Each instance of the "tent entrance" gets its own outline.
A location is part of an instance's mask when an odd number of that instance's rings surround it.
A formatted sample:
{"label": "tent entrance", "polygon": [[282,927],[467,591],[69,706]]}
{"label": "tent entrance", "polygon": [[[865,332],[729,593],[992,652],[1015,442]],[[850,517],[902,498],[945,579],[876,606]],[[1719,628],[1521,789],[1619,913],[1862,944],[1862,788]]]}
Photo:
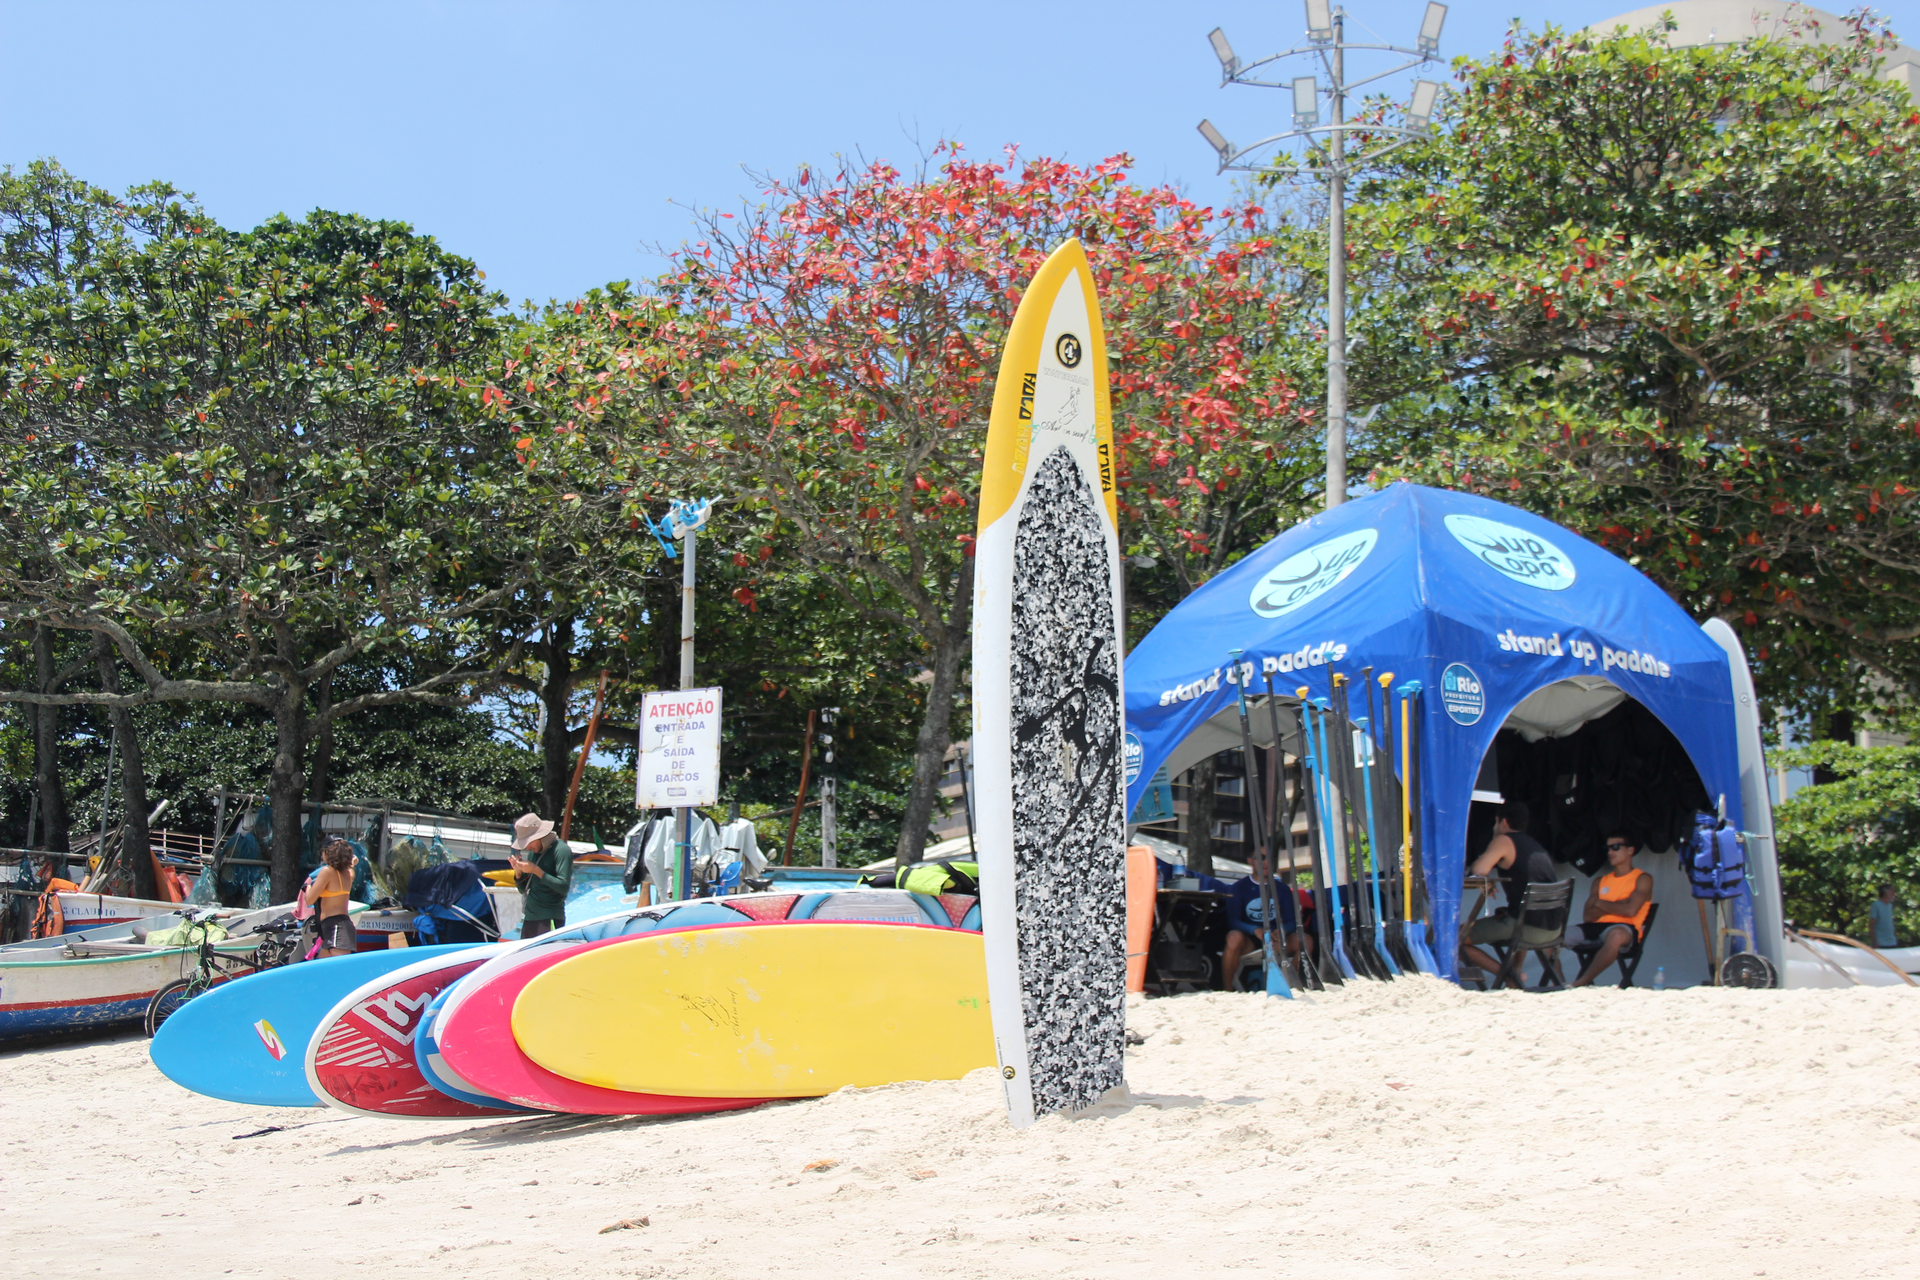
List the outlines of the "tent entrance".
{"label": "tent entrance", "polygon": [[[1510,714],[1483,760],[1468,823],[1467,859],[1477,856],[1491,839],[1498,801],[1521,800],[1530,811],[1529,831],[1553,856],[1559,874],[1575,879],[1569,934],[1575,934],[1594,877],[1606,870],[1605,839],[1618,830],[1638,844],[1635,866],[1654,875],[1655,916],[1636,983],[1648,987],[1661,969],[1669,986],[1689,986],[1707,979],[1708,960],[1694,902],[1675,850],[1690,834],[1692,814],[1714,807],[1696,767],[1675,735],[1645,706],[1602,677],[1579,676],[1537,689]],[[1603,985],[1620,981],[1617,969],[1597,978]]]}
{"label": "tent entrance", "polygon": [[1605,866],[1604,839],[1615,829],[1634,837],[1644,855],[1675,849],[1690,833],[1693,813],[1713,808],[1696,767],[1675,735],[1648,708],[1602,677],[1578,676],[1537,689],[1508,716],[1482,763],[1469,822],[1468,857],[1476,856],[1491,838],[1496,798],[1525,802],[1531,814],[1530,832],[1556,859],[1589,877]]}

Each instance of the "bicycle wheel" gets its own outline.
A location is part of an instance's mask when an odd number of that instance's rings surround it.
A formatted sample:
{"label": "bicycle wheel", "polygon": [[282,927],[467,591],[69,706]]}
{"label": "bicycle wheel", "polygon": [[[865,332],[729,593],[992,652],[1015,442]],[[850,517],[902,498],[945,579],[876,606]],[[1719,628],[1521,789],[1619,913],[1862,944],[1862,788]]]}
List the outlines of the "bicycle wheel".
{"label": "bicycle wheel", "polygon": [[168,1017],[185,1003],[206,990],[209,985],[203,976],[197,974],[168,983],[159,989],[151,999],[144,1016],[144,1026],[147,1035],[151,1038]]}

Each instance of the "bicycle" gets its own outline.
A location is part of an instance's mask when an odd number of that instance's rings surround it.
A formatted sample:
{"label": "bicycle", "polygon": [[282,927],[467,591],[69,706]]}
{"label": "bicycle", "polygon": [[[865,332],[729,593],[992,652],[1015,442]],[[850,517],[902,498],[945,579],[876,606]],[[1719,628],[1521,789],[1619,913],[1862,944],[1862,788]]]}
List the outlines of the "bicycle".
{"label": "bicycle", "polygon": [[252,951],[241,956],[219,952],[210,932],[215,912],[186,909],[181,913],[186,926],[199,928],[196,972],[163,985],[151,998],[144,1016],[144,1028],[150,1038],[168,1018],[188,1001],[229,980],[292,963],[298,956],[301,923],[288,914],[255,927],[254,933],[265,935]]}

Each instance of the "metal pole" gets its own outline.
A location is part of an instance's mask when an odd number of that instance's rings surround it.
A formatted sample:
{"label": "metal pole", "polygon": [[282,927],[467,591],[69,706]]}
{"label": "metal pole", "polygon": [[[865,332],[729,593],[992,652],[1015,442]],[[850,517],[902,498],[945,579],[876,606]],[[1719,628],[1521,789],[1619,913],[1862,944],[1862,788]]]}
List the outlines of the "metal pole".
{"label": "metal pole", "polygon": [[1333,9],[1333,38],[1331,52],[1331,96],[1332,122],[1336,126],[1330,141],[1329,211],[1327,401],[1325,506],[1330,509],[1343,503],[1347,486],[1346,463],[1347,390],[1346,369],[1346,267],[1344,213],[1344,132],[1339,128],[1344,122],[1344,10]]}
{"label": "metal pole", "polygon": [[[696,576],[696,533],[689,527],[683,537],[683,564],[680,689],[693,688],[694,674],[695,588]],[[674,901],[687,898],[691,874],[690,847],[692,808],[683,808],[676,811],[678,835],[672,891]]]}

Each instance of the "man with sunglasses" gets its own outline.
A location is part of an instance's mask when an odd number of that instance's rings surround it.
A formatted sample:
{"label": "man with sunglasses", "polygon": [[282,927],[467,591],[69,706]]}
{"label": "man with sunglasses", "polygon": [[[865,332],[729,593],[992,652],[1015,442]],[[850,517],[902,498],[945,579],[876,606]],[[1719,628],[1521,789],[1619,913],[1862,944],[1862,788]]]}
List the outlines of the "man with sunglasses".
{"label": "man with sunglasses", "polygon": [[1600,941],[1600,948],[1572,984],[1576,987],[1591,985],[1598,975],[1614,963],[1621,951],[1630,947],[1643,933],[1652,900],[1653,875],[1632,865],[1638,848],[1631,837],[1619,832],[1606,836],[1605,847],[1609,868],[1592,882],[1580,927],[1587,942]]}

